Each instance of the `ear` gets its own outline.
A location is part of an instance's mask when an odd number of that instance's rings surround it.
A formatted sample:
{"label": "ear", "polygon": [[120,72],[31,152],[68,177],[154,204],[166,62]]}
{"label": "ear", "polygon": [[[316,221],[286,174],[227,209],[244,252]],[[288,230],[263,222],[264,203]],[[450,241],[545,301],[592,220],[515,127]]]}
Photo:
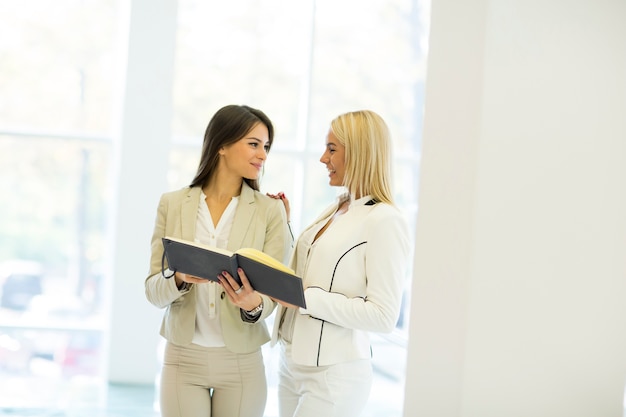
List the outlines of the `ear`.
{"label": "ear", "polygon": [[222,156],[225,154],[225,147],[222,146],[223,147],[219,148],[218,153],[221,157]]}

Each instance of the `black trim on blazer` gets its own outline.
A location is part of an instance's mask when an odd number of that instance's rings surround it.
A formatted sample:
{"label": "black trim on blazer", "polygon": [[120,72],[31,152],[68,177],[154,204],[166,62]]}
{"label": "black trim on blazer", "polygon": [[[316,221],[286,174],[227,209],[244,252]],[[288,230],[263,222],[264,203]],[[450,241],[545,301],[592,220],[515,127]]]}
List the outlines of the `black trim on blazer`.
{"label": "black trim on blazer", "polygon": [[338,266],[338,265],[342,259],[344,257],[351,251],[357,247],[363,245],[367,243],[367,241],[363,241],[363,242],[357,244],[352,247],[345,252],[341,256],[337,261],[335,266],[328,291],[328,292],[332,292],[332,287],[336,270]]}
{"label": "black trim on blazer", "polygon": [[[332,287],[334,280],[335,275],[338,265],[344,256],[345,256],[354,249],[358,247],[367,243],[367,240],[357,244],[350,248],[340,256],[335,265],[332,276],[331,281],[328,292],[332,292]],[[318,345],[318,353],[316,361],[316,366],[320,366],[319,362],[321,350],[321,345],[324,326],[326,321],[322,320]],[[374,201],[373,199],[369,201]]]}
{"label": "black trim on blazer", "polygon": [[318,345],[318,354],[316,360],[316,366],[320,367],[319,363],[321,348],[322,336],[324,328],[325,322],[326,321],[322,320],[320,331],[320,335]]}

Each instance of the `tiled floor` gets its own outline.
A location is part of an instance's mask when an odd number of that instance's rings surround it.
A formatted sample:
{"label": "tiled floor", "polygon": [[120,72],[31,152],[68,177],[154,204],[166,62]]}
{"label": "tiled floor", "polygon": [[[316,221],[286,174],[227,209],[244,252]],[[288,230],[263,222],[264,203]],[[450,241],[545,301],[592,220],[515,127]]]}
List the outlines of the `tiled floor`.
{"label": "tiled floor", "polygon": [[25,417],[146,417],[158,417],[159,413],[154,410],[154,386],[120,385],[110,384],[105,389],[104,396],[98,401],[77,401],[69,404],[43,407],[29,407],[28,405],[11,408],[0,408],[0,416]]}
{"label": "tiled floor", "polygon": [[[74,401],[64,405],[28,407],[28,405],[0,408],[0,416],[15,417],[157,417],[161,416],[155,409],[154,405],[155,395],[154,386],[144,386],[111,384],[104,388],[100,401]],[[385,400],[385,394],[380,391],[373,391],[369,406],[365,410],[363,417],[385,416],[386,417],[401,417],[401,404],[391,404]],[[266,417],[273,417],[277,416],[276,396],[275,392],[270,391],[266,411]]]}
{"label": "tiled floor", "polygon": [[[160,417],[154,406],[155,394],[154,386],[148,385],[130,385],[111,384],[100,389],[100,393],[96,395],[90,393],[83,399],[75,398],[71,401],[58,401],[54,404],[40,405],[35,406],[22,403],[13,407],[0,407],[0,416],[15,417]],[[401,417],[402,403],[393,400],[397,395],[397,387],[396,383],[386,384],[382,380],[378,379],[372,392],[369,403],[362,417]],[[270,388],[268,395],[268,402],[266,408],[266,417],[277,417],[277,405],[275,389]],[[37,396],[35,391],[32,396]]]}
{"label": "tiled floor", "polygon": [[[20,376],[10,376],[0,370],[0,416],[21,417],[159,417],[160,413],[155,408],[156,391],[154,385],[137,385],[107,384],[98,378],[77,377],[66,379]],[[389,344],[382,344],[374,338],[375,357],[374,364],[374,379],[369,401],[361,417],[401,417],[404,389],[403,377],[404,371],[404,350]],[[266,350],[264,354],[268,379],[268,398],[264,417],[278,417],[277,392],[277,352]]]}

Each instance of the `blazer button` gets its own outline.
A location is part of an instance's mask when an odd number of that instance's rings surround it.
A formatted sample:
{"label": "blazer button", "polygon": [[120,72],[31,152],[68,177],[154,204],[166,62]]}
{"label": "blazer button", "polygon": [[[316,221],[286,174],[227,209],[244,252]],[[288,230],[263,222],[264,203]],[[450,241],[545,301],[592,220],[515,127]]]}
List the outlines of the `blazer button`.
{"label": "blazer button", "polygon": [[220,296],[222,300],[225,298],[225,292],[221,292],[221,296]]}

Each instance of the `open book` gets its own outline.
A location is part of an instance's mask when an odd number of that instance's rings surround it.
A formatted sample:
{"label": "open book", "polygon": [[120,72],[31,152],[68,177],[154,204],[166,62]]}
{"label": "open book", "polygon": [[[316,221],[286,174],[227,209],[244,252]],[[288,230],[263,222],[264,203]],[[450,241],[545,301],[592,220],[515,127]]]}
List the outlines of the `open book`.
{"label": "open book", "polygon": [[301,278],[295,275],[294,271],[279,261],[259,250],[252,248],[242,248],[234,252],[194,242],[166,236],[162,240],[164,247],[164,255],[170,270],[179,272],[218,282],[217,275],[224,271],[228,272],[241,284],[237,271],[238,266],[243,269],[253,288],[257,291],[273,298],[302,307],[306,307],[304,298],[303,287]]}

